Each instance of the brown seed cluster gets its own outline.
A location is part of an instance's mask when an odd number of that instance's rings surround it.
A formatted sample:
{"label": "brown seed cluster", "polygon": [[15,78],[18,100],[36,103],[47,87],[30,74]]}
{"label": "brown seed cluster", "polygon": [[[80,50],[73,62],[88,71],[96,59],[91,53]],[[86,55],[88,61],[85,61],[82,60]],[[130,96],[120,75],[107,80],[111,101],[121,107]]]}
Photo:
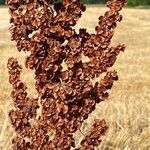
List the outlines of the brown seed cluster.
{"label": "brown seed cluster", "polygon": [[[81,147],[77,148],[73,135],[81,126],[84,121],[95,108],[96,104],[104,100],[109,96],[108,91],[112,86],[114,81],[119,79],[118,78],[116,71],[108,71],[109,68],[112,67],[115,62],[120,51],[124,51],[125,46],[120,44],[114,48],[110,46],[112,36],[113,37],[117,22],[121,22],[122,18],[119,12],[125,4],[126,0],[108,0],[107,5],[110,9],[103,16],[99,17],[99,21],[98,25],[95,29],[95,33],[89,34],[85,28],[80,28],[78,34],[73,27],[74,27],[86,8],[80,0],[63,0],[63,2],[57,2],[46,0],[25,0],[21,1],[17,0],[7,0],[10,15],[11,15],[10,21],[11,25],[10,29],[11,35],[11,39],[16,42],[17,51],[23,51],[28,54],[25,63],[25,67],[31,69],[35,72],[36,88],[38,95],[38,99],[30,98],[28,97],[26,85],[20,80],[20,75],[22,68],[16,59],[12,58],[8,59],[9,79],[10,82],[13,86],[13,90],[11,94],[16,108],[9,113],[11,122],[17,133],[12,142],[12,148],[15,150],[68,150],[73,149],[92,150],[101,143],[101,136],[105,134],[107,127],[105,121],[96,120],[91,131],[81,143]],[[102,73],[106,73],[103,79],[93,84],[93,80],[101,75]],[[54,137],[50,137],[50,132],[54,132]],[[85,57],[89,61],[83,61]]]}
{"label": "brown seed cluster", "polygon": [[95,120],[95,122],[89,134],[89,135],[86,136],[84,140],[82,140],[81,144],[81,148],[79,149],[90,150],[94,150],[94,147],[97,147],[101,141],[101,136],[105,135],[105,133],[108,127],[107,128],[106,124],[104,120]]}

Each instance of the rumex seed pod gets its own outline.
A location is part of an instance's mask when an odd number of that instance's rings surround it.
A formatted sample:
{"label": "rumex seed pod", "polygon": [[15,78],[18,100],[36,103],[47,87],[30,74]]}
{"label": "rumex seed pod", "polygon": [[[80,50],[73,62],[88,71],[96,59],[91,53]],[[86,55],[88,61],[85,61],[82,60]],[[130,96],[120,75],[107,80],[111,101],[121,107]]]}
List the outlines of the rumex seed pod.
{"label": "rumex seed pod", "polygon": [[[109,68],[113,66],[119,53],[125,49],[125,46],[120,44],[115,47],[110,47],[111,42],[117,23],[121,21],[122,17],[119,12],[126,3],[126,0],[108,0],[107,5],[109,9],[104,15],[99,17],[98,24],[95,28],[95,33],[89,34],[85,28],[81,28],[78,32],[73,28],[86,9],[83,3],[78,0],[63,0],[63,2],[50,1],[46,0],[24,0],[22,6],[20,0],[7,0],[9,11],[11,17],[10,21],[12,25],[10,26],[11,39],[16,42],[17,51],[24,51],[27,55],[25,62],[25,67],[34,71],[35,75],[35,88],[38,94],[37,98],[30,98],[27,92],[27,86],[22,82],[20,78],[23,67],[18,63],[17,59],[9,58],[7,66],[9,73],[9,81],[13,88],[11,95],[14,102],[15,109],[11,110],[9,115],[12,125],[16,131],[16,135],[12,141],[12,149],[16,150],[20,149],[25,150],[29,149],[38,150],[36,149],[45,150],[68,150],[74,148],[84,150],[92,150],[100,144],[101,138],[106,132],[108,128],[104,120],[96,120],[91,130],[82,141],[80,147],[76,147],[75,141],[73,135],[81,126],[85,119],[87,119],[90,113],[95,110],[96,104],[106,99],[109,95],[108,90],[112,88],[114,81],[119,80],[116,71],[108,71]],[[106,75],[100,80],[96,82],[93,82],[95,78],[99,77],[103,72]],[[54,137],[50,137],[51,133],[53,133]]]}

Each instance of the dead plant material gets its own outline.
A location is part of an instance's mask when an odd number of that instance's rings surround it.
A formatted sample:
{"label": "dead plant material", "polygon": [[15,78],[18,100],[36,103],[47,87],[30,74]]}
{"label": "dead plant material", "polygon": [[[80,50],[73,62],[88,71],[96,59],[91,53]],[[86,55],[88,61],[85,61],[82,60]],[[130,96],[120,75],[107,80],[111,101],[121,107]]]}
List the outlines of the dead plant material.
{"label": "dead plant material", "polygon": [[[110,8],[103,16],[99,17],[99,21],[98,25],[95,29],[96,33],[90,34],[84,28],[80,29],[78,34],[73,28],[86,8],[80,0],[63,0],[63,2],[55,2],[47,0],[24,0],[22,3],[18,0],[8,0],[9,12],[11,16],[10,21],[11,25],[10,29],[11,35],[11,39],[16,42],[16,44],[18,51],[30,52],[30,55],[26,59],[25,66],[31,69],[35,72],[36,88],[38,95],[37,99],[29,98],[26,91],[27,87],[20,79],[21,67],[16,59],[12,58],[8,59],[9,79],[10,82],[13,86],[12,97],[16,108],[9,113],[12,125],[15,129],[17,134],[12,143],[12,148],[15,150],[25,150],[29,149],[36,150],[68,150],[72,148],[79,149],[92,150],[100,144],[101,140],[101,136],[105,135],[107,128],[108,128],[104,120],[96,120],[90,132],[81,143],[81,146],[77,148],[74,140],[73,135],[81,126],[84,121],[95,108],[96,104],[104,100],[109,96],[108,91],[112,86],[114,81],[119,80],[116,71],[108,71],[108,68],[112,67],[116,60],[118,54],[125,49],[125,46],[120,44],[115,47],[110,47],[111,39],[113,37],[117,22],[121,22],[122,18],[119,12],[125,4],[126,0],[109,0],[106,6]],[[106,73],[105,77],[101,80],[93,85],[91,80],[101,75],[102,73]],[[38,99],[42,105],[41,115],[37,117],[37,111],[39,108]],[[55,132],[54,138],[50,139],[48,132]],[[82,57],[86,57],[90,60],[83,63]],[[31,119],[35,120],[36,124],[31,124]],[[63,67],[63,63],[67,66],[65,70]]]}

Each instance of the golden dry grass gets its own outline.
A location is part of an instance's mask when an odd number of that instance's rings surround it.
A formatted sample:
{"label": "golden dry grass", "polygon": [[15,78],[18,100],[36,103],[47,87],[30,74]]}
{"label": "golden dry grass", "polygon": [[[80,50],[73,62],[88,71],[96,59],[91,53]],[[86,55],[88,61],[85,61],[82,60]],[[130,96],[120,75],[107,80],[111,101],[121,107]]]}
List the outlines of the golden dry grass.
{"label": "golden dry grass", "polygon": [[[82,132],[85,133],[95,118],[105,118],[109,126],[109,130],[107,134],[99,148],[103,150],[150,150],[150,19],[150,10],[146,9],[133,9],[125,8],[122,12],[124,19],[118,26],[115,36],[113,40],[113,45],[116,43],[125,43],[127,46],[126,51],[119,56],[117,61],[114,67],[118,72],[119,76],[119,81],[114,84],[114,86],[110,92],[110,96],[108,100],[99,104],[96,109],[85,122],[82,128]],[[7,59],[13,56],[18,58],[22,65],[25,57],[24,53],[18,53],[15,47],[13,42],[10,41],[10,35],[8,31],[8,27],[9,25],[8,20],[9,16],[6,8],[0,8],[0,150],[10,150],[11,143],[11,139],[15,134],[11,126],[9,121],[8,114],[9,110],[13,107],[12,101],[10,95],[11,87],[8,82],[7,63]],[[98,16],[106,10],[103,7],[89,6],[84,14],[78,23],[77,28],[82,27],[86,27],[89,32],[93,32],[96,25]],[[34,79],[32,71],[25,69],[22,74],[22,79],[25,81],[29,88],[29,92],[31,96],[35,96],[36,92],[34,89]],[[79,132],[75,135],[78,141],[84,136]]]}

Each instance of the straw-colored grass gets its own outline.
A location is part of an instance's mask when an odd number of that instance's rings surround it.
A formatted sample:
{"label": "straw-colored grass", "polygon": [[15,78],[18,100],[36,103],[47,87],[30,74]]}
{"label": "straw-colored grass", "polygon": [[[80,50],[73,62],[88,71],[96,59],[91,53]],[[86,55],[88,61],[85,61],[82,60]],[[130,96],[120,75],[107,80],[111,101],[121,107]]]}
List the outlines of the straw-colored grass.
{"label": "straw-colored grass", "polygon": [[[150,10],[146,9],[133,9],[125,8],[122,12],[124,19],[118,26],[115,36],[113,40],[113,45],[117,43],[125,43],[127,46],[125,53],[120,54],[116,63],[113,69],[117,69],[119,77],[119,81],[114,84],[114,86],[110,92],[110,96],[108,100],[97,105],[97,109],[91,114],[88,120],[86,120],[82,128],[82,132],[85,133],[95,118],[104,118],[109,126],[107,134],[99,148],[103,150],[150,150]],[[15,134],[15,133],[9,121],[8,112],[13,106],[12,100],[10,94],[12,88],[8,81],[7,59],[12,56],[18,58],[20,63],[23,64],[25,56],[24,52],[18,53],[14,43],[10,41],[10,35],[8,31],[9,24],[8,21],[9,15],[6,8],[0,8],[0,150],[10,150],[11,144],[11,140]],[[96,25],[98,21],[98,16],[103,13],[106,9],[102,7],[94,6],[88,6],[87,10],[82,17],[78,23],[77,28],[82,27],[87,28],[89,32],[93,32]],[[32,71],[24,69],[22,76],[22,80],[26,82],[30,96],[35,96],[36,92],[34,89],[34,77]],[[79,141],[83,136],[78,130],[78,134],[75,135]]]}

